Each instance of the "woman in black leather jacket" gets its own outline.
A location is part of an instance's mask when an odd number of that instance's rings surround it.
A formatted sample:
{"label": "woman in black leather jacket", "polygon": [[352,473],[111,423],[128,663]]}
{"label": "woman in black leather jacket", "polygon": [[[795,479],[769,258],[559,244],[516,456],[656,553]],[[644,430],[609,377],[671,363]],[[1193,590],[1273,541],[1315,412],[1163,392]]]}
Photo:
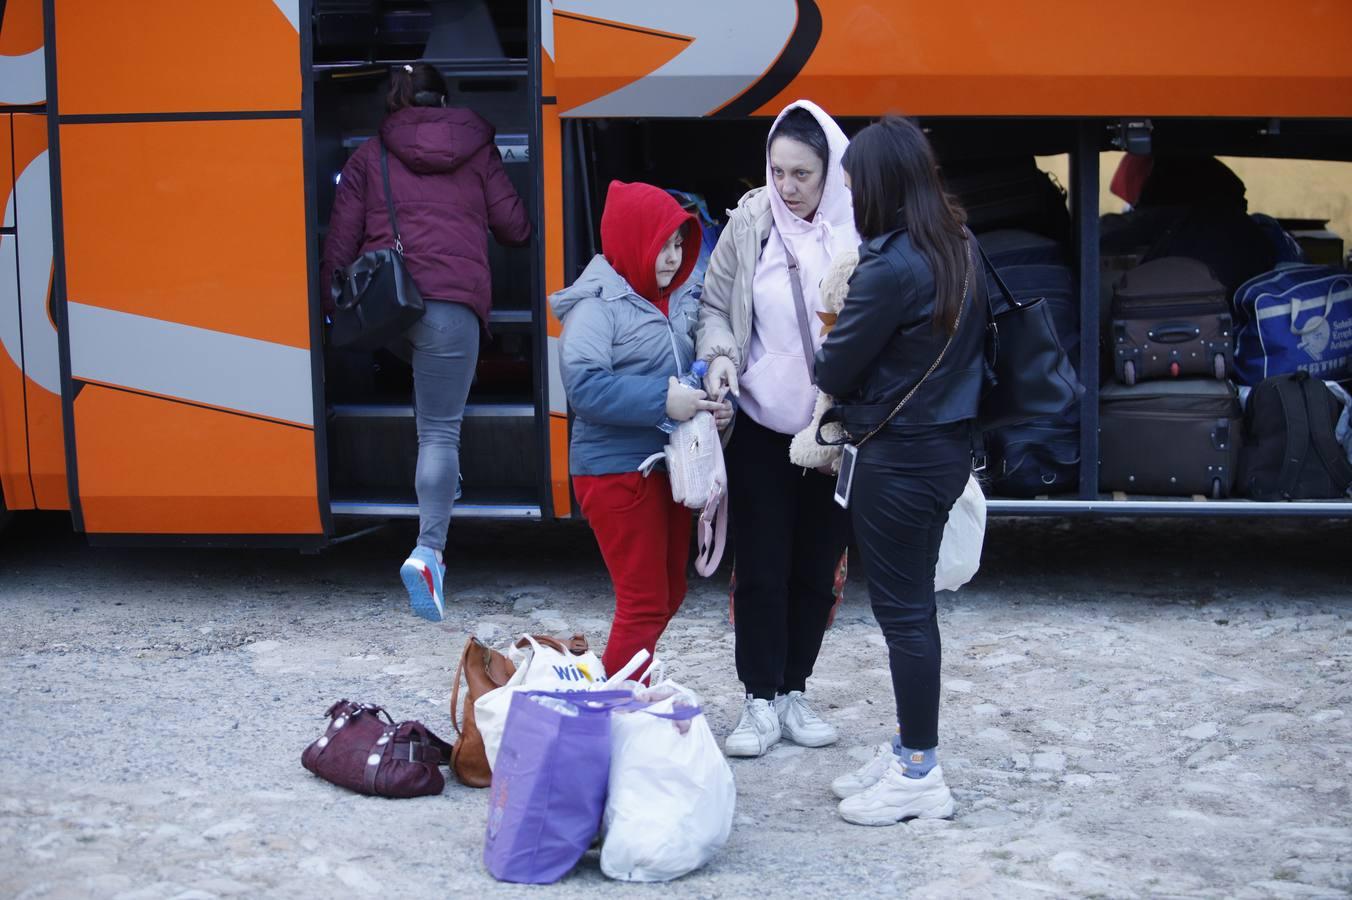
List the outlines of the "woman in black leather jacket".
{"label": "woman in black leather jacket", "polygon": [[816,384],[834,397],[852,442],[858,446],[850,504],[856,543],[864,563],[872,606],[887,642],[898,715],[898,733],[866,766],[833,782],[843,819],[859,824],[891,824],[911,817],[948,817],[954,802],[936,760],[940,657],[934,583],[940,541],[949,511],[963,490],[971,469],[972,428],[983,383],[984,316],[977,249],[964,225],[965,213],[941,186],[933,153],[921,129],[908,120],[890,117],[859,132],[843,158],[852,189],[855,223],[863,242],[843,310],[815,360]]}

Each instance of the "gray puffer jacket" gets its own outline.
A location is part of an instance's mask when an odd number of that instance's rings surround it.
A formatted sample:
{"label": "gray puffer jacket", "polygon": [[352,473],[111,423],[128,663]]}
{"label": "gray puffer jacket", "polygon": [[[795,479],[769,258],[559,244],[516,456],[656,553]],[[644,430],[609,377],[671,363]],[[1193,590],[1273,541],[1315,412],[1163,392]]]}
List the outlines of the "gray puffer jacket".
{"label": "gray puffer jacket", "polygon": [[599,475],[632,472],[650,455],[661,451],[669,437],[656,426],[665,416],[668,379],[688,370],[694,358],[694,331],[698,320],[700,286],[685,285],[669,300],[670,318],[664,316],[656,306],[636,293],[600,254],[594,258],[574,284],[550,296],[551,308],[564,327],[560,343],[560,369],[568,401],[575,416],[570,445],[570,472],[575,475]]}

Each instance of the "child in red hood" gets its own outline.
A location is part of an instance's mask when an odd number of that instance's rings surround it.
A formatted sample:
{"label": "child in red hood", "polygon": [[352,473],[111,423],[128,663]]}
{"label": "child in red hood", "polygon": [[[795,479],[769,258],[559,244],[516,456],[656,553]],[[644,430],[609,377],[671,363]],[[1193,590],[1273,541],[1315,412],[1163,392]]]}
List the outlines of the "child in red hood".
{"label": "child in red hood", "polygon": [[723,425],[731,416],[731,404],[710,402],[703,391],[680,384],[675,378],[689,369],[694,359],[694,332],[699,310],[699,287],[685,284],[700,252],[698,224],[665,192],[648,184],[614,182],[610,185],[601,222],[602,254],[595,257],[574,284],[550,297],[551,306],[564,327],[560,343],[560,371],[574,419],[570,444],[570,469],[576,495],[595,534],[616,591],[616,613],[602,662],[608,673],[620,669],[641,649],[651,651],[685,596],[691,530],[691,511],[673,501],[667,474],[658,471],[645,478],[636,470],[647,457],[662,450],[668,436],[658,427],[665,417],[684,422],[700,410],[710,410]]}

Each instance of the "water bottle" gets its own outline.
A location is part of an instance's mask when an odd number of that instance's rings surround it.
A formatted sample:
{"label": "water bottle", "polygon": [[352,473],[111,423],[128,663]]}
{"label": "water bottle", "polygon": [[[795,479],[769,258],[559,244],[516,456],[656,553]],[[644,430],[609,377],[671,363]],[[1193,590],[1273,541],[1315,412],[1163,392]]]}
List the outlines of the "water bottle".
{"label": "water bottle", "polygon": [[[697,360],[692,364],[691,369],[678,379],[683,385],[699,390],[703,390],[703,379],[708,370],[708,363],[703,360]],[[665,415],[658,425],[659,429],[669,434],[674,431],[678,423]]]}

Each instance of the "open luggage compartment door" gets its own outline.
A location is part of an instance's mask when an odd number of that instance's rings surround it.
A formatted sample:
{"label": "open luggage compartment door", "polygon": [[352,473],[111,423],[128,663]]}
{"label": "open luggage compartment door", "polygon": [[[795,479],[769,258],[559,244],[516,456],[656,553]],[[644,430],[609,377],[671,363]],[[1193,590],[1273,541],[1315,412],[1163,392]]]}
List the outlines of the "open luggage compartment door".
{"label": "open luggage compartment door", "polygon": [[64,397],[75,523],[91,535],[276,536],[281,543],[318,544],[326,531],[327,499],[317,442],[317,376],[312,350],[319,342],[309,264],[302,62],[308,46],[308,2],[252,0],[222,8],[173,0],[146,0],[132,16],[122,5],[49,0],[49,67],[55,66],[53,161],[58,167],[56,276],[62,335]]}

